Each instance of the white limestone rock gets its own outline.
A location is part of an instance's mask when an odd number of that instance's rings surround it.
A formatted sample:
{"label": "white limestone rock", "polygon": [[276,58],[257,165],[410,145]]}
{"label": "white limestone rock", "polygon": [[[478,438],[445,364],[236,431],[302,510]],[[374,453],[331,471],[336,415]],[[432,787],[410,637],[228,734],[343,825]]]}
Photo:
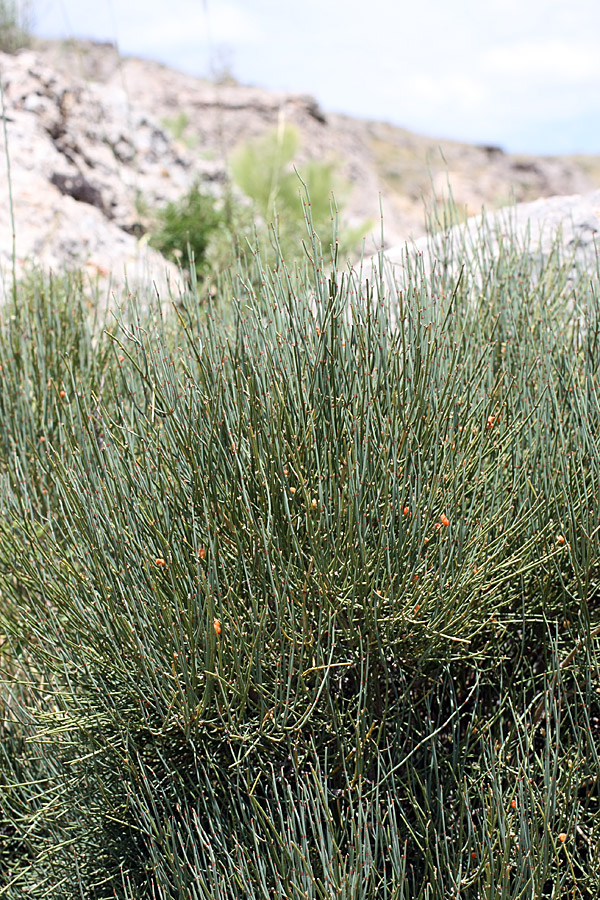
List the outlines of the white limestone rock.
{"label": "white limestone rock", "polygon": [[150,206],[162,204],[183,194],[191,185],[197,173],[157,122],[142,109],[130,107],[122,90],[70,80],[44,65],[35,52],[28,51],[12,56],[0,54],[1,75],[4,87],[8,160],[3,130],[0,134],[0,262],[5,290],[12,277],[13,251],[13,215],[18,278],[30,263],[56,271],[82,267],[92,276],[120,291],[127,281],[130,289],[154,282],[165,292],[168,280],[177,284],[178,270],[137,237],[140,199]]}
{"label": "white limestone rock", "polygon": [[[415,260],[419,256],[424,272],[430,272],[434,266],[447,268],[456,279],[464,265],[470,273],[485,273],[486,264],[497,255],[500,244],[508,242],[533,258],[538,268],[557,246],[562,260],[572,266],[573,272],[587,272],[592,277],[597,277],[599,268],[600,238],[600,190],[583,195],[559,196],[539,199],[530,203],[523,203],[471,218],[463,225],[455,226],[447,231],[395,246],[385,251],[384,259],[384,274],[388,284],[402,286],[406,281],[407,273],[414,271]],[[374,267],[378,272],[378,259],[373,259]]]}

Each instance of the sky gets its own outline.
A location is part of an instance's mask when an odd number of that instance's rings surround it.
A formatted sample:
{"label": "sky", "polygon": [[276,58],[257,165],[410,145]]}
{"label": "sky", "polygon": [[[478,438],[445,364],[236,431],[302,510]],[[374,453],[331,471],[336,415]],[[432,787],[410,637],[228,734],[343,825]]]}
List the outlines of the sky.
{"label": "sky", "polygon": [[543,154],[600,152],[600,0],[29,0],[33,8],[33,31],[41,37],[82,37],[116,41],[122,54],[152,58],[196,76],[229,73],[242,83],[314,95],[324,111],[389,122],[429,136],[499,146],[510,152]]}

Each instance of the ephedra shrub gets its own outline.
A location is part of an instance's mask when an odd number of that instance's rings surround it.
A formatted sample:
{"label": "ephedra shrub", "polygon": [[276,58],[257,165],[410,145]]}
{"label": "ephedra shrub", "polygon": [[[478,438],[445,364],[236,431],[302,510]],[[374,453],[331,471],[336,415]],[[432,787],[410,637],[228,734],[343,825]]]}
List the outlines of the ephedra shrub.
{"label": "ephedra shrub", "polygon": [[309,223],[309,261],[304,268],[265,267],[259,247],[221,288],[229,309],[208,305],[190,291],[175,307],[155,299],[133,300],[100,335],[79,315],[63,321],[77,291],[39,290],[1,320],[2,413],[0,574],[4,721],[0,762],[0,880],[5,897],[190,899],[316,898],[597,897],[598,893],[598,524],[600,517],[598,430],[599,306],[588,276],[575,279],[556,254],[534,274],[529,256],[508,243],[485,262],[486,278],[425,271],[419,258],[407,258],[403,285],[387,287],[376,273],[343,271],[325,259]]}

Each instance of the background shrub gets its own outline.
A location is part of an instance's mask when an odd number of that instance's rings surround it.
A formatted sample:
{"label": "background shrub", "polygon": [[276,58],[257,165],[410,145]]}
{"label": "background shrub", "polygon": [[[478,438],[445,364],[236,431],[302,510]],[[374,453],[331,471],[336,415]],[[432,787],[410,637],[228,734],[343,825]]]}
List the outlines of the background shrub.
{"label": "background shrub", "polygon": [[[307,162],[301,175],[293,169],[292,160],[298,146],[298,131],[287,125],[239,147],[231,159],[231,173],[234,185],[228,187],[221,201],[203,192],[197,184],[178,201],[170,203],[153,213],[140,198],[138,204],[141,216],[147,221],[150,232],[150,244],[170,259],[187,269],[192,254],[195,274],[213,280],[229,266],[233,254],[244,255],[252,253],[258,240],[265,265],[276,267],[282,258],[291,266],[302,259],[306,251],[303,241],[308,222],[301,197],[310,196],[310,229],[332,236],[326,245],[337,254],[340,261],[355,253],[370,224],[366,222],[359,228],[338,230],[336,201],[342,203],[349,186],[336,177],[333,163]],[[184,114],[169,124],[181,138],[186,126]]]}
{"label": "background shrub", "polygon": [[[327,253],[330,245],[329,235],[335,234],[340,259],[356,251],[370,224],[366,223],[355,229],[337,229],[333,194],[341,211],[349,187],[336,173],[334,163],[311,160],[304,165],[300,174],[291,165],[299,146],[299,134],[295,127],[283,124],[278,128],[266,133],[260,138],[242,144],[232,156],[231,169],[234,182],[253,203],[255,211],[264,225],[273,225],[277,247],[269,261],[273,266],[281,255],[291,264],[294,259],[301,258],[302,241],[306,233],[305,218],[303,212],[303,197],[309,195],[312,226],[323,237]],[[263,234],[263,251],[268,244]]]}
{"label": "background shrub", "polygon": [[185,266],[193,262],[200,272],[206,271],[209,263],[207,256],[207,251],[216,232],[225,227],[225,216],[218,208],[214,197],[201,192],[200,187],[196,185],[182,198],[176,202],[170,202],[156,213],[156,224],[152,230],[150,244],[165,256],[178,264]]}

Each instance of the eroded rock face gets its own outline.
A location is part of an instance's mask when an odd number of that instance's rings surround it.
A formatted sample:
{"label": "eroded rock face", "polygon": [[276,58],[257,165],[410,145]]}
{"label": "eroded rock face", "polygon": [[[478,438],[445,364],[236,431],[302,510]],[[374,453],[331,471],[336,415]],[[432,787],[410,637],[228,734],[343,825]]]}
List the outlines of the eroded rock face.
{"label": "eroded rock face", "polygon": [[585,165],[570,157],[539,157],[509,154],[494,146],[481,146],[420,135],[390,124],[323,112],[313,97],[270,91],[231,82],[217,84],[181,73],[150,60],[118,57],[115,47],[84,42],[45,42],[41,49],[52,66],[106,86],[124,88],[132,104],[150,110],[160,122],[180,116],[186,124],[182,138],[190,148],[194,164],[209,156],[223,172],[230,152],[238,144],[284,124],[296,125],[302,138],[295,162],[300,170],[307,160],[334,161],[336,171],[350,184],[350,194],[344,200],[343,222],[353,228],[371,220],[372,228],[367,241],[367,252],[380,245],[380,193],[383,203],[385,242],[389,246],[424,235],[427,225],[423,202],[448,195],[448,181],[458,210],[465,218],[512,202],[528,202],[542,196],[584,194],[600,187],[600,162],[586,157]]}
{"label": "eroded rock face", "polygon": [[[116,289],[124,284],[126,271],[131,286],[150,279],[165,289],[167,278],[176,284],[179,273],[148,246],[143,232],[144,212],[180,197],[195,183],[219,196],[225,180],[228,156],[236,145],[283,124],[296,125],[302,138],[296,162],[301,171],[306,160],[332,161],[350,186],[342,222],[352,228],[370,219],[374,226],[365,234],[367,255],[379,248],[379,196],[383,198],[385,245],[389,248],[426,233],[423,199],[431,196],[430,174],[437,194],[444,194],[449,179],[458,209],[469,215],[510,202],[560,194],[587,194],[600,186],[600,167],[588,159],[584,168],[571,159],[510,156],[497,147],[481,147],[423,137],[394,126],[324,113],[312,97],[270,92],[233,83],[216,85],[178,72],[148,60],[120,58],[115,46],[88,42],[39,42],[35,50],[0,56],[0,72],[4,86],[18,275],[28,259],[56,271],[83,265],[92,277],[112,278]],[[4,139],[0,129],[0,268],[9,275],[12,264],[12,231]]]}
{"label": "eroded rock face", "polygon": [[[183,194],[189,187],[198,171],[146,110],[131,105],[122,89],[70,79],[44,64],[38,53],[27,51],[11,57],[0,53],[0,63],[5,97],[6,119],[18,275],[27,261],[58,271],[66,267],[84,266],[92,277],[98,275],[104,280],[111,272],[116,287],[124,284],[126,273],[131,287],[148,276],[164,285],[168,274],[175,282],[178,273],[163,258],[134,237],[139,219],[139,202],[160,205]],[[0,160],[0,261],[4,274],[12,270],[11,200],[3,133]]]}

